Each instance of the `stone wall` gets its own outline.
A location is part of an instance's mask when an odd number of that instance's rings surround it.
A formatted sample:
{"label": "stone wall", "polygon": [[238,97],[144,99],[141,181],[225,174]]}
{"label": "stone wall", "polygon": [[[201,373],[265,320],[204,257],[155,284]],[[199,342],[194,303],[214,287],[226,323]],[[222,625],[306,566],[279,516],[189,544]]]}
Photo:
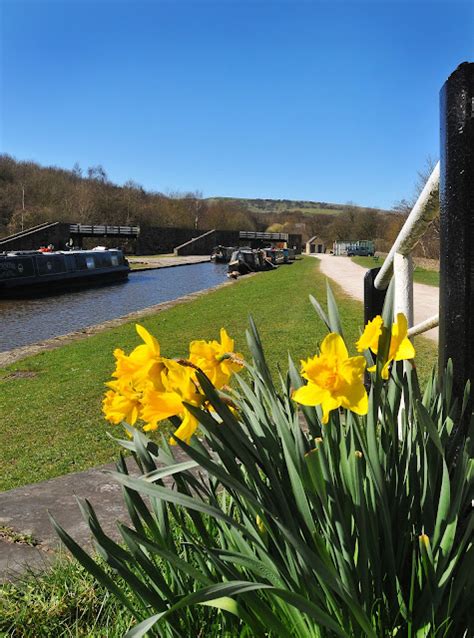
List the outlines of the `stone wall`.
{"label": "stone wall", "polygon": [[137,240],[137,255],[146,255],[155,254],[172,253],[175,247],[185,243],[192,239],[201,235],[204,231],[186,228],[163,227],[141,226],[139,236]]}
{"label": "stone wall", "polygon": [[[177,255],[208,255],[216,245],[234,246],[247,245],[257,248],[268,243],[260,240],[239,240],[239,231],[216,230],[212,232],[187,228],[141,226],[138,238],[116,237],[103,238],[99,236],[88,238],[76,238],[75,243],[85,248],[91,248],[99,244],[123,249],[127,254],[148,255],[156,254],[171,253],[177,249]],[[46,229],[35,231],[31,233],[4,243],[0,243],[0,251],[19,250],[34,250],[43,245],[53,244],[56,250],[63,250],[70,237],[68,223],[58,223]],[[288,247],[296,247],[297,252],[301,252],[301,235],[289,235]]]}
{"label": "stone wall", "polygon": [[17,238],[4,242],[0,242],[0,251],[31,250],[36,250],[42,246],[53,244],[54,248],[58,250],[64,249],[69,238],[69,224],[65,223],[58,223],[53,226],[45,229],[40,229]]}

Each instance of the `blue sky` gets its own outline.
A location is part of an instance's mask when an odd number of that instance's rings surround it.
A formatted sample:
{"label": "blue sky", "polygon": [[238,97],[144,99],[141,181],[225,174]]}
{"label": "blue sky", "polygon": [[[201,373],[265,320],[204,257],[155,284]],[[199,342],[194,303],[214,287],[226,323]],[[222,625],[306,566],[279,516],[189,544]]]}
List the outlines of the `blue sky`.
{"label": "blue sky", "polygon": [[86,1],[0,0],[2,53],[0,150],[20,158],[71,169],[76,160],[83,168],[102,163],[111,180],[120,183],[132,178],[148,189],[166,192],[198,190],[205,195],[308,199],[386,207],[411,194],[417,173],[429,155],[437,159],[439,143],[439,90],[450,72],[462,61],[474,59],[474,2],[434,1],[269,1]]}

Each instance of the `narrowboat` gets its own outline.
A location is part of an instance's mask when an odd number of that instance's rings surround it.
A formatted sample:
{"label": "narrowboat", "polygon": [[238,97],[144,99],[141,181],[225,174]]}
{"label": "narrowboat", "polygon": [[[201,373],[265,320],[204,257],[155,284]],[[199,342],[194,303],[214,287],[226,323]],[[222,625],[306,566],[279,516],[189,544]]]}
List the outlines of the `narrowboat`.
{"label": "narrowboat", "polygon": [[214,248],[211,254],[210,260],[216,263],[228,263],[230,260],[234,251],[236,250],[236,247],[225,246],[219,245]]}
{"label": "narrowboat", "polygon": [[102,285],[125,280],[128,276],[130,267],[121,250],[117,249],[95,249],[91,250],[79,250],[50,252],[30,251],[19,251],[0,253],[0,298],[13,297],[34,296],[78,287]]}
{"label": "narrowboat", "polygon": [[272,264],[277,265],[287,262],[285,258],[285,253],[284,249],[276,248],[272,247],[268,247],[264,249],[266,256],[271,262]]}
{"label": "narrowboat", "polygon": [[228,268],[228,274],[230,277],[234,277],[247,274],[251,272],[256,272],[276,268],[272,263],[263,250],[256,250],[249,248],[241,248],[234,251],[230,260]]}

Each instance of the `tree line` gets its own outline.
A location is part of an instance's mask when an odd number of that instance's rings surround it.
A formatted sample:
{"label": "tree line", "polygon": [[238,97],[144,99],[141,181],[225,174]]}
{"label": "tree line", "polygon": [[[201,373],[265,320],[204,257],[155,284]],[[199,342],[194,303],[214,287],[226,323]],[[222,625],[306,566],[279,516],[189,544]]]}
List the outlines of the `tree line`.
{"label": "tree line", "polygon": [[[259,212],[249,209],[253,200],[236,200],[228,198],[203,199],[200,193],[166,193],[148,191],[131,179],[121,186],[113,183],[101,165],[81,169],[77,162],[71,170],[54,167],[44,167],[32,161],[20,161],[7,154],[0,154],[0,237],[49,221],[85,223],[193,228],[204,231],[214,228],[225,230],[250,230],[297,233],[303,235],[303,241],[317,235],[329,248],[336,240],[353,241],[361,239],[374,239],[378,251],[389,251],[433,165],[430,159],[421,174],[412,199],[398,201],[391,212],[357,206],[351,202],[344,205],[327,204],[328,213],[336,205],[343,211],[337,214],[316,214],[305,211],[304,201],[299,209],[270,212],[269,203],[273,200],[265,200],[268,212]],[[418,254],[436,259],[439,255],[439,239],[438,226],[436,221],[418,247]],[[318,204],[323,210],[325,202]]]}
{"label": "tree line", "polygon": [[43,167],[33,161],[19,161],[4,153],[0,158],[0,236],[15,232],[49,221],[125,225],[136,225],[193,228],[205,230],[217,227],[224,230],[254,230],[258,224],[253,214],[237,203],[218,200],[210,202],[203,200],[199,193],[180,193],[166,194],[148,191],[131,179],[122,186],[111,183],[103,166],[92,166],[83,171],[77,163],[71,171],[55,167]]}

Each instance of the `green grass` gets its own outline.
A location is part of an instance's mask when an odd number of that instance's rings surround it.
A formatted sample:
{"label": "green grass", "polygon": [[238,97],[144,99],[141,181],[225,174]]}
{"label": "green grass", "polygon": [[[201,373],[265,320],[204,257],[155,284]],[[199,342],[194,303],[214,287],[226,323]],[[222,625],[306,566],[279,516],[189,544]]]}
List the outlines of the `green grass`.
{"label": "green grass", "polygon": [[[416,283],[420,283],[437,287],[439,287],[439,271],[430,270],[416,266],[414,270],[414,274],[413,279]],[[365,257],[357,256],[352,258],[353,262],[368,269],[381,266],[384,260],[382,257],[377,260],[372,257]]]}
{"label": "green grass", "polygon": [[104,588],[100,585],[77,563],[66,557],[60,557],[52,568],[41,574],[26,573],[19,582],[0,585],[0,636],[11,638],[51,638],[55,637],[70,638],[120,638],[131,628],[133,621],[128,611]]}
{"label": "green grass", "polygon": [[[20,361],[0,371],[0,413],[4,415],[0,437],[0,491],[113,461],[118,450],[105,434],[115,428],[102,420],[101,403],[105,383],[109,378],[114,366],[113,349],[119,346],[128,352],[140,342],[132,322],[114,329]],[[248,314],[252,314],[258,325],[269,362],[274,373],[279,365],[286,371],[288,350],[296,361],[314,354],[326,331],[307,298],[310,293],[325,301],[325,278],[319,273],[317,260],[306,258],[291,265],[245,279],[196,299],[144,319],[140,322],[158,337],[164,355],[170,357],[186,355],[190,340],[217,338],[220,327],[224,326],[236,340],[236,348],[246,355],[245,334]],[[346,297],[335,284],[346,340],[353,343],[358,337],[363,321],[362,304]],[[425,379],[436,358],[436,346],[421,337],[416,343],[420,376]],[[35,374],[22,376],[24,371]]]}

